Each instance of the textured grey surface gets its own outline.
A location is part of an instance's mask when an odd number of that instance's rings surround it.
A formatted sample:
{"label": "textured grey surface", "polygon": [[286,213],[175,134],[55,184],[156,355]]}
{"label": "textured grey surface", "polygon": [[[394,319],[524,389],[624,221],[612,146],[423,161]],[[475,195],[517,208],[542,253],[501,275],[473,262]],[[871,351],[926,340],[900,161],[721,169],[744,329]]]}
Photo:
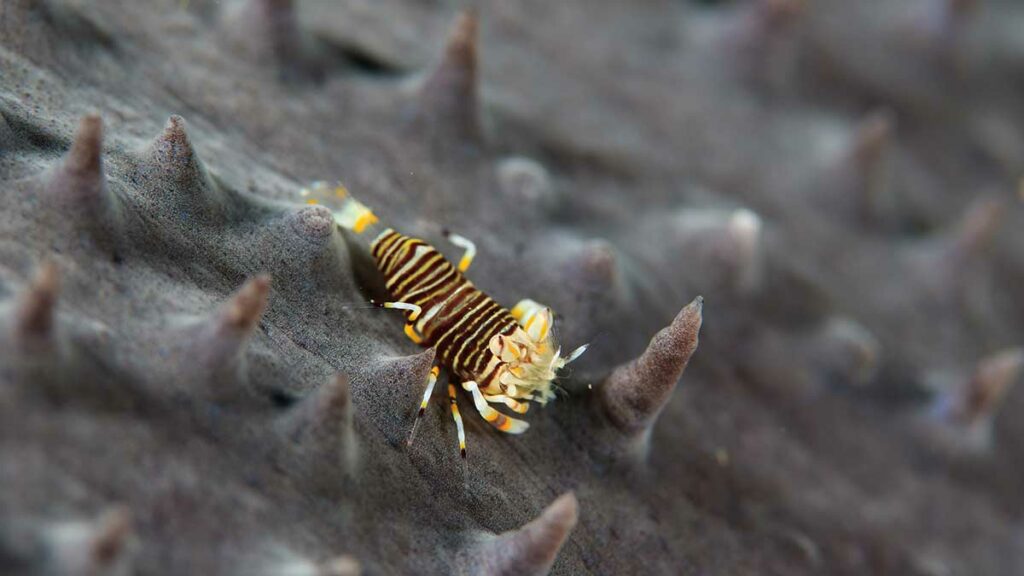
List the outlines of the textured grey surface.
{"label": "textured grey surface", "polygon": [[[0,487],[0,567],[14,574],[345,574],[355,558],[366,574],[542,571],[568,529],[552,573],[1012,575],[1023,570],[1024,394],[1018,386],[989,406],[1016,374],[1024,320],[1024,222],[1016,190],[1024,169],[1023,46],[1024,7],[1011,0],[840,0],[480,2],[478,48],[456,2],[239,0],[235,2],[2,0],[0,6]],[[445,227],[475,240],[480,251],[469,277],[505,305],[527,296],[553,306],[563,346],[592,342],[553,404],[529,411],[530,431],[520,438],[496,434],[463,402],[471,457],[464,477],[446,402],[434,401],[410,450],[403,446],[432,357],[402,337],[400,317],[367,306],[374,278],[322,209],[295,203],[298,188],[318,179],[342,181],[388,223],[454,254],[438,232]],[[698,295],[705,297],[699,348],[665,406],[648,401],[670,389],[691,341],[661,370],[614,369],[641,355],[649,340]],[[600,387],[641,371],[647,401],[608,411]],[[646,456],[607,417],[640,409],[661,413],[644,435]],[[956,404],[986,407],[953,419]]]}

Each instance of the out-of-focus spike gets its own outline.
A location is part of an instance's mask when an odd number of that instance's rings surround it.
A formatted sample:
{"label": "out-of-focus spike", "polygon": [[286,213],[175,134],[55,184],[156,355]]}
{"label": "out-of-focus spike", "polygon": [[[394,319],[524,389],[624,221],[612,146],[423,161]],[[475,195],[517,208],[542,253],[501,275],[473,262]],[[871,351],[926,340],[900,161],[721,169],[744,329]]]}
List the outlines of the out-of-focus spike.
{"label": "out-of-focus spike", "polygon": [[865,117],[857,127],[850,150],[850,158],[854,172],[852,179],[857,187],[858,203],[861,207],[862,216],[868,218],[877,216],[889,179],[889,167],[887,162],[886,153],[893,139],[895,121],[892,112],[883,110],[874,112]]}
{"label": "out-of-focus spike", "polygon": [[702,322],[703,297],[698,296],[678,314],[671,324],[654,336],[644,353],[636,359],[615,369],[599,388],[598,395],[604,411],[616,428],[630,436],[646,435],[660,412],[667,403],[690,358],[697,348],[699,332]]}
{"label": "out-of-focus spike", "polygon": [[1006,202],[1001,199],[987,198],[976,201],[968,210],[959,224],[957,229],[955,243],[953,247],[954,257],[966,260],[976,257],[989,246],[1002,221],[1003,216],[1007,208]]}
{"label": "out-of-focus spike", "polygon": [[820,331],[815,333],[810,344],[812,355],[811,362],[821,370],[825,379],[830,383],[837,382],[844,385],[857,386],[864,386],[872,380],[878,369],[881,347],[877,339],[863,326],[849,318],[835,317],[830,319]]}
{"label": "out-of-focus spike", "polygon": [[954,457],[983,454],[992,450],[992,434],[994,418],[1002,399],[1024,370],[1024,348],[1012,348],[988,356],[978,362],[972,375],[951,382],[949,374],[938,373],[934,377],[937,382],[944,382],[944,391],[937,396],[924,416],[916,421],[920,432],[933,448]]}
{"label": "out-of-focus spike", "polygon": [[477,141],[481,135],[478,89],[478,17],[475,9],[469,9],[460,13],[448,37],[441,61],[429,74],[419,89],[417,115],[420,122],[433,134],[447,134],[462,140]]}
{"label": "out-of-focus spike", "polygon": [[133,535],[132,517],[130,511],[124,507],[117,507],[103,514],[97,521],[88,523],[76,522],[54,526],[50,531],[49,540],[52,552],[52,567],[57,573],[78,576],[110,576],[131,573],[130,543]]}
{"label": "out-of-focus spike", "polygon": [[100,115],[85,115],[81,120],[70,150],[62,162],[49,176],[45,186],[45,193],[49,199],[67,211],[72,212],[69,216],[82,221],[85,226],[109,229],[114,225],[116,207],[113,199],[107,192],[102,159],[103,123]]}
{"label": "out-of-focus spike", "polygon": [[751,12],[756,27],[765,34],[776,33],[792,25],[804,12],[805,0],[755,0],[751,7]]}
{"label": "out-of-focus spike", "polygon": [[964,38],[968,33],[980,4],[980,0],[930,0],[924,4],[924,14],[916,15],[915,26],[923,33],[934,62],[950,71],[955,75],[962,76],[965,68],[965,45]]}
{"label": "out-of-focus spike", "polygon": [[315,80],[320,78],[322,71],[312,53],[312,49],[300,26],[294,0],[241,0],[228,8],[225,19],[230,34],[245,54],[256,62],[273,62],[277,67],[283,80]]}
{"label": "out-of-focus spike", "polygon": [[950,421],[965,425],[970,425],[992,417],[1001,400],[1024,368],[1024,348],[1013,348],[986,357],[979,361],[972,377],[956,391],[951,405],[946,415]]}
{"label": "out-of-focus spike", "polygon": [[792,30],[803,15],[805,4],[804,0],[755,0],[749,4],[737,26],[738,30],[731,32],[727,40],[736,46],[745,76],[759,84],[772,89],[778,89],[790,74],[795,64],[796,38]]}
{"label": "out-of-focus spike", "polygon": [[615,284],[618,276],[616,254],[614,249],[608,242],[601,240],[594,240],[587,243],[577,256],[581,273],[581,278],[593,291],[606,291]]}
{"label": "out-of-focus spike", "polygon": [[511,203],[518,206],[522,205],[529,206],[542,213],[550,213],[556,210],[559,203],[559,199],[554,190],[549,173],[543,166],[534,160],[522,157],[513,157],[502,160],[497,167],[497,177],[500,190]]}
{"label": "out-of-focus spike", "polygon": [[58,270],[54,262],[45,262],[36,273],[34,278],[20,298],[15,313],[14,331],[15,340],[25,351],[32,351],[47,347],[52,342],[55,310],[59,280]]}
{"label": "out-of-focus spike", "polygon": [[761,259],[761,246],[762,222],[760,217],[755,213],[746,209],[739,209],[734,212],[728,222],[728,235],[732,239],[735,249],[736,285],[740,292],[748,292],[754,289],[760,280],[762,264]]}
{"label": "out-of-focus spike", "polygon": [[67,199],[73,198],[79,202],[88,201],[101,196],[105,187],[102,157],[103,131],[103,122],[98,114],[85,115],[81,120],[71,148],[61,165],[51,177],[48,188],[55,196],[59,195]]}
{"label": "out-of-focus spike", "polygon": [[747,209],[742,208],[732,211],[689,209],[680,211],[672,217],[661,239],[674,254],[684,254],[701,272],[698,287],[702,290],[724,290],[743,295],[750,294],[760,286],[764,269],[762,237],[763,222],[757,214]]}
{"label": "out-of-focus spike", "polygon": [[106,567],[114,565],[123,552],[132,533],[132,517],[130,511],[125,507],[119,507],[104,514],[100,520],[95,533],[91,548],[91,555],[94,565],[98,567]]}
{"label": "out-of-focus spike", "polygon": [[353,412],[349,381],[345,375],[338,374],[298,405],[284,422],[284,433],[291,442],[291,448],[301,468],[301,475],[328,484],[339,484],[339,475],[351,474],[355,469],[357,458],[357,446],[353,424]]}
{"label": "out-of-focus spike", "polygon": [[560,550],[578,521],[578,503],[574,493],[570,492],[559,497],[543,511],[539,517],[519,529],[489,538],[465,555],[464,564],[469,573],[484,574],[491,576],[541,576],[548,574]]}
{"label": "out-of-focus spike", "polygon": [[266,307],[270,286],[270,277],[262,275],[254,278],[246,283],[225,306],[219,326],[219,332],[241,340],[248,338],[255,327]]}

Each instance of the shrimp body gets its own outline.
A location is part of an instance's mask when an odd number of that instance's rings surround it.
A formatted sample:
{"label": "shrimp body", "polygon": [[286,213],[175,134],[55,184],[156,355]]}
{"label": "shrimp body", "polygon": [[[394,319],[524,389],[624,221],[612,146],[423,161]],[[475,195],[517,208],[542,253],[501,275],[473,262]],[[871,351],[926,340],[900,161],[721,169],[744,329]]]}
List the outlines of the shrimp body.
{"label": "shrimp body", "polygon": [[[501,404],[517,413],[525,413],[531,401],[544,404],[554,397],[553,384],[557,371],[580,355],[587,348],[583,345],[567,357],[562,357],[552,337],[552,310],[532,300],[523,300],[510,310],[504,307],[478,288],[464,275],[475,254],[475,247],[469,240],[454,234],[445,234],[453,243],[466,250],[457,267],[425,241],[405,235],[386,227],[370,242],[369,249],[392,300],[382,306],[403,310],[406,316],[405,334],[416,344],[435,349],[437,361],[472,394],[474,405],[484,418],[502,432],[521,433],[528,428],[528,423],[496,411],[489,404]],[[342,227],[359,234],[378,227],[377,219],[367,207],[354,199],[342,187],[332,188],[321,186],[304,192],[304,196],[336,207],[335,220]],[[460,444],[465,455],[461,421],[455,403],[454,387],[449,385],[449,396],[460,431]],[[429,400],[437,374],[434,369],[420,408],[421,416]]]}

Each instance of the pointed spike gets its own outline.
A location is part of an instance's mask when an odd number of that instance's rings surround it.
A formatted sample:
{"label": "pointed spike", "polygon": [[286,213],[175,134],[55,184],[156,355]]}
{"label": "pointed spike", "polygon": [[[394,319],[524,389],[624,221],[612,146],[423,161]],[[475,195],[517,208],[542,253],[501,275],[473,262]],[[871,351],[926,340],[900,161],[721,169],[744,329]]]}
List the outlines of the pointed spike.
{"label": "pointed spike", "polygon": [[819,186],[828,190],[836,190],[837,202],[841,204],[857,218],[866,223],[874,223],[886,216],[892,207],[888,192],[890,186],[889,153],[893,143],[895,130],[895,116],[890,110],[882,109],[870,113],[859,122],[850,139],[847,152],[835,168],[827,172]]}
{"label": "pointed spike", "polygon": [[[65,233],[61,236],[76,245],[87,240],[91,247],[106,252],[116,254],[120,236],[122,211],[118,199],[107,191],[102,158],[103,122],[99,115],[87,115],[82,118],[70,150],[60,164],[51,170],[42,184],[42,196],[59,209],[48,215],[56,220],[51,223],[55,228],[66,230],[67,225],[77,228],[70,233]],[[88,232],[87,237],[77,233],[81,230]]]}
{"label": "pointed spike", "polygon": [[855,386],[862,386],[870,382],[877,372],[881,350],[881,344],[865,327],[851,319],[842,317],[834,317],[829,320],[822,329],[814,335],[811,345],[812,361],[823,371],[825,376],[830,382],[837,380],[844,384]]}
{"label": "pointed spike", "polygon": [[959,396],[949,415],[955,421],[966,424],[972,424],[991,417],[998,407],[1001,400],[1018,378],[1024,368],[1024,348],[1013,348],[986,357],[979,361],[973,375],[958,392]]}
{"label": "pointed spike", "polygon": [[578,256],[583,278],[588,285],[599,291],[604,291],[615,284],[618,276],[616,252],[608,242],[601,240],[595,240],[587,243]]}
{"label": "pointed spike", "polygon": [[51,549],[50,560],[50,567],[55,573],[103,576],[129,573],[131,559],[130,546],[133,536],[132,515],[127,507],[122,506],[111,509],[95,520],[88,522],[67,522],[54,525],[49,531],[48,538]]}
{"label": "pointed spike", "polygon": [[702,322],[703,297],[698,296],[678,314],[671,324],[654,336],[644,353],[637,359],[615,369],[599,388],[599,396],[605,412],[615,426],[624,433],[634,435],[642,433],[651,427],[662,409],[667,403],[690,358],[697,348],[699,332]]}
{"label": "pointed spike", "polygon": [[804,0],[753,0],[741,13],[741,17],[727,33],[725,40],[733,49],[742,75],[756,84],[772,90],[781,89],[792,74],[796,60],[797,36],[792,32],[804,12]]}
{"label": "pointed spike", "polygon": [[498,576],[543,576],[549,572],[558,554],[578,520],[578,502],[574,493],[570,492],[559,497],[542,512],[539,517],[517,530],[504,533],[484,544],[467,559],[473,572]]}
{"label": "pointed spike", "polygon": [[175,366],[189,372],[188,378],[181,378],[201,394],[194,398],[216,402],[229,402],[239,398],[246,392],[246,387],[237,384],[247,382],[246,345],[255,332],[261,317],[267,305],[270,286],[269,276],[261,275],[248,280],[211,318],[192,325],[177,335],[172,348],[177,352],[169,357]]}
{"label": "pointed spike", "polygon": [[958,226],[954,248],[954,253],[961,258],[968,259],[978,256],[989,246],[999,227],[1007,207],[1006,202],[1001,199],[987,198],[976,201],[971,205]]}
{"label": "pointed spike", "polygon": [[171,115],[168,120],[163,131],[149,146],[148,155],[152,174],[179,187],[184,191],[207,190],[212,188],[213,184],[186,131],[187,123],[181,116]]}
{"label": "pointed spike", "polygon": [[805,0],[755,0],[754,7],[756,17],[760,20],[762,26],[765,30],[772,31],[780,30],[791,25],[798,18],[803,14],[805,7]]}
{"label": "pointed spike", "polygon": [[747,295],[758,289],[762,280],[764,268],[764,251],[762,238],[763,220],[751,210],[741,208],[730,212],[714,209],[686,209],[676,212],[666,223],[668,227],[657,241],[665,243],[666,249],[674,251],[668,256],[676,259],[680,253],[693,260],[693,264],[703,271],[698,280],[700,289],[715,290],[723,289],[738,295]]}
{"label": "pointed spike", "polygon": [[255,328],[267,305],[270,286],[270,278],[266,275],[259,275],[250,280],[240,288],[228,303],[224,307],[221,318],[221,333],[229,333],[241,338],[247,338]]}
{"label": "pointed spike", "polygon": [[478,86],[478,17],[475,9],[468,9],[459,14],[448,38],[441,61],[427,77],[419,90],[419,119],[426,123],[431,131],[451,135],[465,140],[474,141],[480,137]]}
{"label": "pointed spike", "polygon": [[322,75],[321,66],[313,54],[300,24],[294,0],[244,0],[225,16],[230,32],[250,58],[259,62],[271,61],[275,63],[283,80],[319,80]]}
{"label": "pointed spike", "polygon": [[21,297],[16,310],[15,330],[18,340],[24,343],[40,343],[49,341],[52,337],[55,311],[59,280],[59,274],[56,266],[51,260],[42,264],[28,287]]}
{"label": "pointed spike", "polygon": [[105,194],[105,182],[102,159],[103,123],[99,115],[92,114],[84,116],[81,120],[71,148],[61,164],[52,174],[47,185],[47,192],[63,204],[91,206],[99,203]]}
{"label": "pointed spike", "polygon": [[940,41],[955,42],[960,33],[977,11],[981,3],[980,0],[932,0],[932,9],[935,16],[933,17],[937,25],[935,27]]}
{"label": "pointed spike", "polygon": [[868,169],[878,163],[886,148],[891,143],[895,129],[895,115],[889,110],[882,109],[872,112],[863,118],[856,128],[852,141],[850,154],[858,165]]}
{"label": "pointed spike", "polygon": [[760,217],[755,213],[747,209],[739,209],[734,212],[728,221],[728,230],[735,249],[735,260],[734,264],[736,268],[735,285],[740,292],[749,292],[755,289],[759,283],[763,265],[762,260],[761,238],[763,225]]}
{"label": "pointed spike", "polygon": [[[134,194],[135,201],[143,204],[145,208],[156,217],[170,220],[166,225],[180,227],[183,221],[188,222],[190,231],[197,231],[198,225],[213,226],[222,226],[236,207],[229,200],[203,163],[187,131],[187,124],[181,116],[173,115],[168,119],[163,130],[144,148],[138,152],[138,160],[135,164],[133,178],[139,185]],[[139,241],[151,242],[148,229],[147,236]]]}
{"label": "pointed spike", "polygon": [[92,565],[100,569],[106,568],[114,565],[123,554],[133,530],[132,525],[132,516],[130,510],[126,507],[118,507],[104,514],[98,524],[91,547]]}

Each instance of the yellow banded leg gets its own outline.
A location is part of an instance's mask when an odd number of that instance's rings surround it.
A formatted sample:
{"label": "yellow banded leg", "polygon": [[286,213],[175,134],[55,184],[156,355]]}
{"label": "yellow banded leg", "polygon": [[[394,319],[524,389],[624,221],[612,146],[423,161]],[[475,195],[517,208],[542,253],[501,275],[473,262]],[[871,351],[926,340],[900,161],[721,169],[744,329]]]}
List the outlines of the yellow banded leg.
{"label": "yellow banded leg", "polygon": [[422,337],[416,331],[413,323],[418,319],[422,312],[422,308],[418,305],[401,302],[387,302],[381,303],[371,300],[371,304],[380,307],[388,309],[397,309],[409,312],[408,321],[404,328],[405,335],[416,344],[422,344]]}
{"label": "yellow banded leg", "polygon": [[527,422],[513,418],[507,416],[498,412],[488,405],[486,400],[480,391],[476,382],[472,381],[466,381],[462,385],[465,390],[470,391],[473,397],[474,403],[478,411],[485,420],[500,431],[512,434],[520,434],[526,431],[530,425]]}
{"label": "yellow banded leg", "polygon": [[439,366],[433,366],[428,378],[428,383],[413,425],[407,440],[407,446],[411,446],[413,442],[420,422],[425,413],[429,400],[433,392],[439,373]]}
{"label": "yellow banded leg", "polygon": [[452,416],[455,421],[457,428],[460,452],[461,457],[464,459],[467,457],[464,426],[457,403],[456,394],[456,389],[454,384],[449,384],[448,389],[449,399]]}
{"label": "yellow banded leg", "polygon": [[417,305],[403,302],[386,302],[380,305],[388,309],[398,309],[410,312],[408,319],[411,322],[416,321],[422,312],[421,307]]}
{"label": "yellow banded leg", "polygon": [[422,337],[418,334],[416,332],[413,324],[406,324],[404,330],[405,335],[416,344],[422,344]]}
{"label": "yellow banded leg", "polygon": [[460,235],[452,233],[446,229],[443,233],[448,240],[457,246],[463,249],[464,253],[459,262],[457,267],[460,272],[466,272],[470,266],[476,254],[476,250],[475,243],[468,239]]}
{"label": "yellow banded leg", "polygon": [[529,409],[529,404],[524,402],[520,402],[506,395],[486,395],[485,393],[484,398],[490,403],[494,403],[499,402],[516,412],[520,414],[525,414]]}

